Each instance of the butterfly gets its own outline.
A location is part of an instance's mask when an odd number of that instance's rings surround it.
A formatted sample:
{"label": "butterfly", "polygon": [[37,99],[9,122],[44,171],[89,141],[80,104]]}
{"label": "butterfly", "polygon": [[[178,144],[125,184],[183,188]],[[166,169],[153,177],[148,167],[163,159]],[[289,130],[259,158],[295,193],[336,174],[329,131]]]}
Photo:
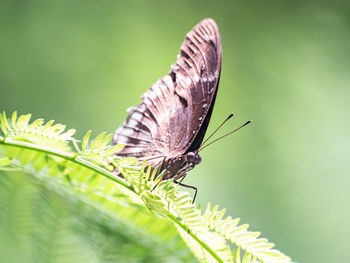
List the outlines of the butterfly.
{"label": "butterfly", "polygon": [[160,79],[146,92],[141,96],[142,103],[127,110],[128,114],[126,121],[115,131],[113,138],[113,144],[125,144],[124,148],[117,154],[121,156],[131,156],[136,157],[141,161],[146,160],[147,164],[154,168],[158,167],[158,173],[165,171],[162,179],[171,179],[183,186],[192,188],[196,191],[194,199],[198,188],[181,183],[188,172],[202,161],[198,151],[203,141],[212,113],[218,88],[221,70],[222,53],[220,36],[217,25],[213,19],[207,18],[198,23],[187,35],[181,46],[176,63],[172,65],[169,73]]}

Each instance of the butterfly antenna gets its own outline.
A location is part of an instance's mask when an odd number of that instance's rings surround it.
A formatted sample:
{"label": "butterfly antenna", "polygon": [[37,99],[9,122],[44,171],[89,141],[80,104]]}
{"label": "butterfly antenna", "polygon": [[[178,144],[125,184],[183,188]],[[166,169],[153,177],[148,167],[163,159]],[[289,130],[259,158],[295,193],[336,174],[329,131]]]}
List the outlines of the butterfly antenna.
{"label": "butterfly antenna", "polygon": [[210,136],[203,141],[201,145],[203,145],[217,132],[230,118],[234,116],[234,114],[232,113],[218,126]]}
{"label": "butterfly antenna", "polygon": [[202,146],[198,151],[198,152],[202,150],[208,146],[221,139],[237,131],[247,125],[253,121],[251,120],[248,121],[239,127],[228,133],[218,138],[211,142],[206,145]]}

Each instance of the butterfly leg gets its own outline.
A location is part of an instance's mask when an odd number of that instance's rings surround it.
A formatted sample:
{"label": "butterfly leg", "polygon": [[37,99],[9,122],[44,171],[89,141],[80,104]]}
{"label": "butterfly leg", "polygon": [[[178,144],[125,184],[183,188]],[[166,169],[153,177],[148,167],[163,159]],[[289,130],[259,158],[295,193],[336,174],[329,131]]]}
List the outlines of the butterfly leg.
{"label": "butterfly leg", "polygon": [[194,204],[197,194],[198,189],[195,187],[190,185],[184,184],[181,182],[184,180],[185,176],[183,176],[180,181],[177,181],[175,178],[174,181],[175,183],[186,188],[190,188],[194,190],[195,192],[192,202],[192,204]]}
{"label": "butterfly leg", "polygon": [[151,192],[163,181],[166,176],[166,175],[165,173],[162,177],[151,190]]}

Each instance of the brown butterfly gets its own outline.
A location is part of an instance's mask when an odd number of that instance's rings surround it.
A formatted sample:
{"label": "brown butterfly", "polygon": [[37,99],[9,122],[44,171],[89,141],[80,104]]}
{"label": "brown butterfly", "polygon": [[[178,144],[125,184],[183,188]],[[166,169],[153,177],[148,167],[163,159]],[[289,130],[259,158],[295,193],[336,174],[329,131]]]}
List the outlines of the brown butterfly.
{"label": "brown butterfly", "polygon": [[[180,49],[180,53],[175,64],[171,66],[170,72],[165,76],[159,79],[142,97],[142,103],[127,110],[128,116],[125,122],[115,132],[113,139],[113,144],[125,144],[124,148],[117,154],[121,156],[130,156],[137,157],[141,161],[146,159],[148,164],[154,168],[159,167],[158,172],[165,170],[163,179],[171,179],[183,186],[195,189],[195,198],[197,191],[195,187],[187,185],[181,183],[187,172],[202,161],[198,151],[204,138],[212,113],[219,84],[222,56],[221,42],[218,28],[214,20],[208,18],[203,20],[188,33]],[[181,182],[176,181],[181,178]]]}

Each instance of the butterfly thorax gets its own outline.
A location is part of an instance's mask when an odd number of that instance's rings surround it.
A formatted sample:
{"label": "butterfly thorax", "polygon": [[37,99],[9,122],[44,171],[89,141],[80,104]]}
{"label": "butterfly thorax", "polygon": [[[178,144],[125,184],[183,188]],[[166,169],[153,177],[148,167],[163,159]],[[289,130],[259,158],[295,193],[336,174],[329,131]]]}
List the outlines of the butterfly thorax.
{"label": "butterfly thorax", "polygon": [[161,170],[166,170],[164,177],[166,179],[179,179],[183,177],[187,174],[188,171],[192,170],[195,166],[201,162],[201,158],[197,151],[193,151],[195,152],[189,152],[183,155],[176,157],[170,158],[164,161],[161,167]]}

